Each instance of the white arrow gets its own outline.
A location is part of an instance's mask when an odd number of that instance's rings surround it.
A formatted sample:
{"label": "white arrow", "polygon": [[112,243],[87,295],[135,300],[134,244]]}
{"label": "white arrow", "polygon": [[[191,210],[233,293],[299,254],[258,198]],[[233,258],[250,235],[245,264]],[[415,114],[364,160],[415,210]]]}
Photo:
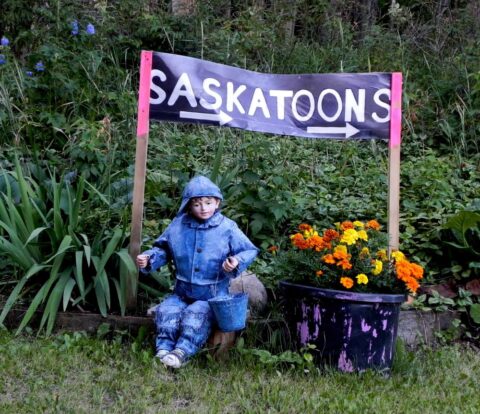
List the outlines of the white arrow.
{"label": "white arrow", "polygon": [[182,111],[181,110],[179,114],[180,118],[200,120],[213,121],[218,121],[219,125],[223,125],[233,120],[234,119],[221,110],[218,114],[204,113]]}
{"label": "white arrow", "polygon": [[345,138],[349,138],[359,132],[359,130],[347,122],[345,127],[307,127],[307,133],[318,134],[344,134]]}

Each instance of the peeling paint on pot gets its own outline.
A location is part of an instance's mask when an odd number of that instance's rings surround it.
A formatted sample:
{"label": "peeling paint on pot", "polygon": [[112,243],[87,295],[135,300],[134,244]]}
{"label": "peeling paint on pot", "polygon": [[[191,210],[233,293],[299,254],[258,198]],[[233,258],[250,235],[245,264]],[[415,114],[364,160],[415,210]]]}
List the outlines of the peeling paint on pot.
{"label": "peeling paint on pot", "polygon": [[397,332],[398,320],[400,305],[405,299],[405,295],[371,295],[372,301],[368,301],[369,295],[356,293],[334,291],[326,289],[313,288],[281,281],[281,287],[284,299],[286,315],[295,342],[298,349],[310,344],[315,345],[314,354],[315,360],[319,363],[332,365],[345,372],[360,371],[371,368],[383,370],[390,369],[393,361],[394,349]]}

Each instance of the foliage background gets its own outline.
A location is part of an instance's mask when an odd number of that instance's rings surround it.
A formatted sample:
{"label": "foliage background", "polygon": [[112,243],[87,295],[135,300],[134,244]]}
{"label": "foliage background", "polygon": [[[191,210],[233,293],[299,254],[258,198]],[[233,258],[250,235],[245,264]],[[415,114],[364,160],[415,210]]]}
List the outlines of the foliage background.
{"label": "foliage background", "polygon": [[[480,97],[480,4],[467,1],[444,2],[396,1],[343,2],[317,1],[278,2],[209,0],[197,3],[187,15],[174,15],[170,2],[160,0],[84,1],[55,0],[51,2],[18,0],[3,0],[0,18],[0,35],[10,39],[10,45],[0,49],[6,63],[0,65],[0,167],[12,172],[15,154],[25,169],[32,162],[36,169],[84,177],[94,188],[98,199],[91,209],[84,211],[81,230],[92,240],[99,228],[128,227],[134,157],[139,51],[146,49],[182,54],[257,71],[277,73],[400,71],[404,72],[402,172],[401,179],[401,248],[425,267],[428,282],[459,277],[458,266],[465,270],[469,265],[444,254],[441,227],[454,213],[473,206],[480,195],[479,119]],[[321,227],[338,220],[376,218],[385,225],[387,205],[387,148],[384,142],[340,142],[279,137],[238,130],[164,123],[151,126],[145,211],[144,242],[147,246],[167,225],[176,212],[182,187],[193,174],[204,173],[215,179],[225,193],[224,213],[236,220],[262,250],[253,270],[271,287],[281,276],[273,273],[268,246],[286,244],[285,236],[301,221],[315,222]],[[24,275],[6,256],[0,256],[3,293]],[[165,272],[150,280],[142,280],[140,295],[157,294],[169,284]],[[95,35],[85,33],[88,22],[95,25]],[[79,23],[79,35],[71,34],[74,19]],[[46,70],[38,72],[33,67],[42,60]]]}

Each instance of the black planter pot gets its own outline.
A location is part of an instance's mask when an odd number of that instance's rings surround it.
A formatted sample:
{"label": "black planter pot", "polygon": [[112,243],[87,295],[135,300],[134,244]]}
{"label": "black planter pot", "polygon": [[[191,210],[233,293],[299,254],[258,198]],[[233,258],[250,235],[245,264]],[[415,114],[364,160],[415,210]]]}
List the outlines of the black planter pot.
{"label": "black planter pot", "polygon": [[402,294],[377,294],[349,292],[318,288],[281,281],[280,287],[284,302],[284,311],[294,343],[299,350],[309,344],[316,345],[312,352],[317,363],[333,366],[344,372],[362,371],[366,369],[390,370],[393,361],[395,344],[397,334],[400,306],[407,298]]}

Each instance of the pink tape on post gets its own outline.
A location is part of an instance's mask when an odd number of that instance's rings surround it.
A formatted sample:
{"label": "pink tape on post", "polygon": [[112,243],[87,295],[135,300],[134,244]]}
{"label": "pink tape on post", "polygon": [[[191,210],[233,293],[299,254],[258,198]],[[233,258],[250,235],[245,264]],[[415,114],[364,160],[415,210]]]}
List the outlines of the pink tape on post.
{"label": "pink tape on post", "polygon": [[390,135],[389,146],[392,147],[399,146],[401,142],[401,129],[402,107],[402,72],[396,72],[392,73],[391,84],[391,106]]}
{"label": "pink tape on post", "polygon": [[137,137],[148,134],[149,130],[149,116],[151,75],[152,61],[152,51],[141,51],[140,78],[138,106],[137,119]]}

